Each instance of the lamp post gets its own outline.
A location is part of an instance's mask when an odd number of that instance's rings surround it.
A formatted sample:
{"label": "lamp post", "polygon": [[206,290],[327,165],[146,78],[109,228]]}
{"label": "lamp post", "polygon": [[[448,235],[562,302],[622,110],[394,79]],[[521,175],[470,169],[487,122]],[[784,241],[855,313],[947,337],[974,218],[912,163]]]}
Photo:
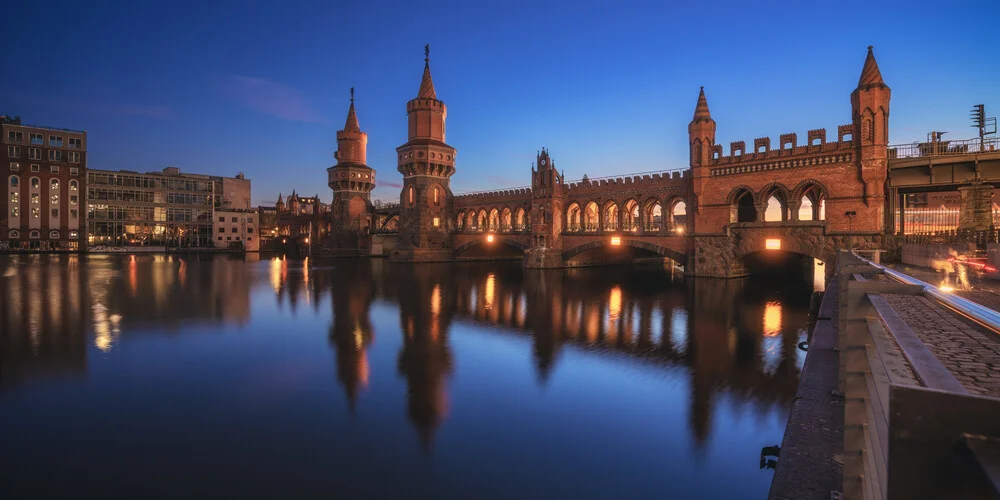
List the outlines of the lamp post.
{"label": "lamp post", "polygon": [[856,211],[845,211],[845,217],[847,217],[849,221],[848,242],[848,249],[853,249],[854,244],[852,239],[853,219],[856,215]]}

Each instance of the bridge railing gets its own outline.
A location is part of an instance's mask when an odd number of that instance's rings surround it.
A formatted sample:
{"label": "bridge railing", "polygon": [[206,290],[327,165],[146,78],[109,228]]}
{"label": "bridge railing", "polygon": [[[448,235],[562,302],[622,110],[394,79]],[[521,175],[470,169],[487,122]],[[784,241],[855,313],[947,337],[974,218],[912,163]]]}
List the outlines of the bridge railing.
{"label": "bridge railing", "polygon": [[949,141],[925,142],[916,142],[908,144],[889,145],[888,150],[888,159],[954,155],[977,154],[989,152],[1000,152],[1000,138],[990,138],[982,140],[977,139]]}
{"label": "bridge railing", "polygon": [[982,498],[1000,493],[1000,477],[978,473],[975,463],[984,470],[998,470],[1000,459],[987,455],[998,450],[996,438],[1000,438],[1000,399],[969,394],[963,386],[920,339],[886,299],[885,294],[924,296],[967,318],[995,331],[1000,331],[1000,314],[964,299],[948,294],[933,286],[874,263],[851,252],[841,251],[837,261],[838,299],[839,389],[844,397],[843,499]]}

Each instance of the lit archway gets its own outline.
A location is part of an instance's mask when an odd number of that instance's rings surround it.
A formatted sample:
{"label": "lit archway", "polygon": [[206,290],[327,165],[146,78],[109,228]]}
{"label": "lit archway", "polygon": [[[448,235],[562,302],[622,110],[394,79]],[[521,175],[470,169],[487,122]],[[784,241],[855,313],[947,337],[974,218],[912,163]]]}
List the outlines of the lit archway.
{"label": "lit archway", "polygon": [[567,207],[566,216],[566,230],[570,232],[577,232],[581,230],[581,210],[578,203],[574,202]]}
{"label": "lit archway", "polygon": [[619,216],[618,205],[613,201],[609,201],[605,206],[603,212],[604,225],[603,229],[606,231],[617,231],[619,224]]}
{"label": "lit archway", "polygon": [[596,202],[590,201],[592,202],[587,203],[583,212],[584,224],[584,230],[587,232],[596,232],[599,228],[599,209]]}
{"label": "lit archway", "polygon": [[458,231],[462,231],[465,229],[465,225],[466,215],[464,212],[460,212],[457,217],[456,224],[456,228]]}
{"label": "lit archway", "polygon": [[495,208],[490,210],[489,217],[489,225],[488,229],[491,231],[498,231],[500,226],[500,222],[499,211]]}
{"label": "lit archway", "polygon": [[799,220],[808,221],[818,221],[825,220],[825,196],[822,188],[814,184],[806,185],[802,192],[798,214]]}
{"label": "lit archway", "polygon": [[467,215],[466,224],[466,229],[470,231],[476,230],[475,217],[475,210],[470,210]]}
{"label": "lit archway", "polygon": [[674,203],[671,209],[670,218],[671,226],[674,233],[683,234],[686,230],[687,223],[686,202],[681,200]]}
{"label": "lit archway", "polygon": [[522,231],[526,230],[525,217],[525,210],[522,208],[518,208],[515,217],[515,231]]}
{"label": "lit archway", "polygon": [[662,219],[662,206],[659,200],[655,199],[651,199],[646,202],[644,209],[644,231],[657,232],[662,228],[663,217]]}
{"label": "lit archway", "polygon": [[510,232],[512,229],[512,214],[510,209],[505,207],[501,213],[500,218],[500,232]]}
{"label": "lit archway", "polygon": [[639,230],[639,222],[640,218],[639,209],[639,205],[635,200],[629,199],[623,204],[622,219],[622,230],[633,232]]}
{"label": "lit archway", "polygon": [[488,229],[488,217],[487,213],[485,209],[481,209],[478,214],[477,219],[477,230],[484,231]]}

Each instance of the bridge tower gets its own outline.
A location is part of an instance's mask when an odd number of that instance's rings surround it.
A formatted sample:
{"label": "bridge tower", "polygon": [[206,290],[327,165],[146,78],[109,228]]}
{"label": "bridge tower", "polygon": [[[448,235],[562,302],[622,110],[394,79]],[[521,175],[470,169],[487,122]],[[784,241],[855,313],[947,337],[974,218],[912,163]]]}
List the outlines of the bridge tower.
{"label": "bridge tower", "polygon": [[363,253],[368,246],[367,230],[371,220],[372,207],[369,194],[375,188],[375,170],[366,165],[367,134],[360,129],[354,103],[354,89],[351,88],[351,100],[344,129],[337,132],[337,150],[334,155],[338,163],[328,168],[328,184],[333,192],[331,211],[333,230],[324,245],[335,253]]}
{"label": "bridge tower", "polygon": [[562,233],[563,229],[565,184],[563,176],[556,170],[547,150],[543,148],[537,156],[537,169],[532,166],[532,196],[530,214],[532,244],[524,256],[524,267],[529,268],[546,268],[563,267],[562,249]]}
{"label": "bridge tower", "polygon": [[[716,122],[712,119],[703,87],[701,87],[693,118],[688,127],[689,135],[689,145],[692,186],[691,197],[687,203],[697,214],[701,214],[700,198],[709,181],[711,161],[715,144]],[[698,225],[699,217],[689,217],[689,222],[692,234],[696,234],[702,230]]]}
{"label": "bridge tower", "polygon": [[400,228],[399,241],[391,256],[392,261],[446,261],[452,258],[450,230],[452,219],[453,196],[450,187],[450,178],[455,172],[456,149],[445,143],[445,126],[447,111],[445,104],[437,98],[429,67],[429,44],[425,49],[425,67],[417,97],[407,103],[408,125],[408,142],[397,148],[398,170],[403,176],[403,187],[400,198]]}
{"label": "bridge tower", "polygon": [[873,53],[872,46],[869,47],[857,88],[851,94],[853,137],[857,158],[858,176],[863,186],[862,200],[865,208],[857,213],[852,226],[857,232],[882,232],[887,218],[885,211],[884,195],[888,169],[887,149],[888,141],[888,123],[891,93],[890,89],[884,82]]}

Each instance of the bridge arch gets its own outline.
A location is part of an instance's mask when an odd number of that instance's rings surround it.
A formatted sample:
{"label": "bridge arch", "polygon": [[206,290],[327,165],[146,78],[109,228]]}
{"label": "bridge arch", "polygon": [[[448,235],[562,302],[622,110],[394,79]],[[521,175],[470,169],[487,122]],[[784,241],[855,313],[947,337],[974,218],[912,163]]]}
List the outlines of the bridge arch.
{"label": "bridge arch", "polygon": [[799,220],[812,220],[816,221],[825,220],[825,207],[826,201],[829,197],[827,188],[821,183],[813,179],[808,179],[799,183],[792,191],[792,200],[797,201],[798,217]]}
{"label": "bridge arch", "polygon": [[[454,258],[460,258],[474,250],[486,248],[499,248],[501,247],[512,250],[517,254],[523,255],[528,249],[529,245],[511,237],[502,237],[497,234],[493,242],[487,242],[484,238],[480,237],[454,248],[453,252]],[[510,256],[508,251],[508,254],[503,256]]]}
{"label": "bridge arch", "polygon": [[[687,260],[687,256],[683,253],[677,251],[668,247],[644,241],[624,238],[620,238],[620,246],[641,249],[655,253],[663,257],[667,257],[679,264],[684,265]],[[609,247],[611,244],[609,238],[603,238],[582,244],[563,252],[563,259],[566,263],[573,258],[585,252]]]}
{"label": "bridge arch", "polygon": [[604,205],[602,209],[601,216],[603,223],[603,229],[606,231],[614,231],[618,230],[619,224],[619,205],[613,200],[608,200]]}
{"label": "bridge arch", "polygon": [[790,220],[789,195],[789,191],[783,184],[776,182],[770,182],[761,189],[757,195],[757,206],[761,207],[763,212],[762,217],[765,222],[780,222]]}
{"label": "bridge arch", "polygon": [[639,230],[640,217],[640,205],[634,198],[627,198],[620,206],[620,218],[622,222],[621,230],[626,231],[635,231]]}
{"label": "bridge arch", "polygon": [[731,191],[727,198],[727,203],[731,208],[731,222],[755,222],[757,219],[757,205],[754,193],[750,187],[744,185],[736,188]]}

